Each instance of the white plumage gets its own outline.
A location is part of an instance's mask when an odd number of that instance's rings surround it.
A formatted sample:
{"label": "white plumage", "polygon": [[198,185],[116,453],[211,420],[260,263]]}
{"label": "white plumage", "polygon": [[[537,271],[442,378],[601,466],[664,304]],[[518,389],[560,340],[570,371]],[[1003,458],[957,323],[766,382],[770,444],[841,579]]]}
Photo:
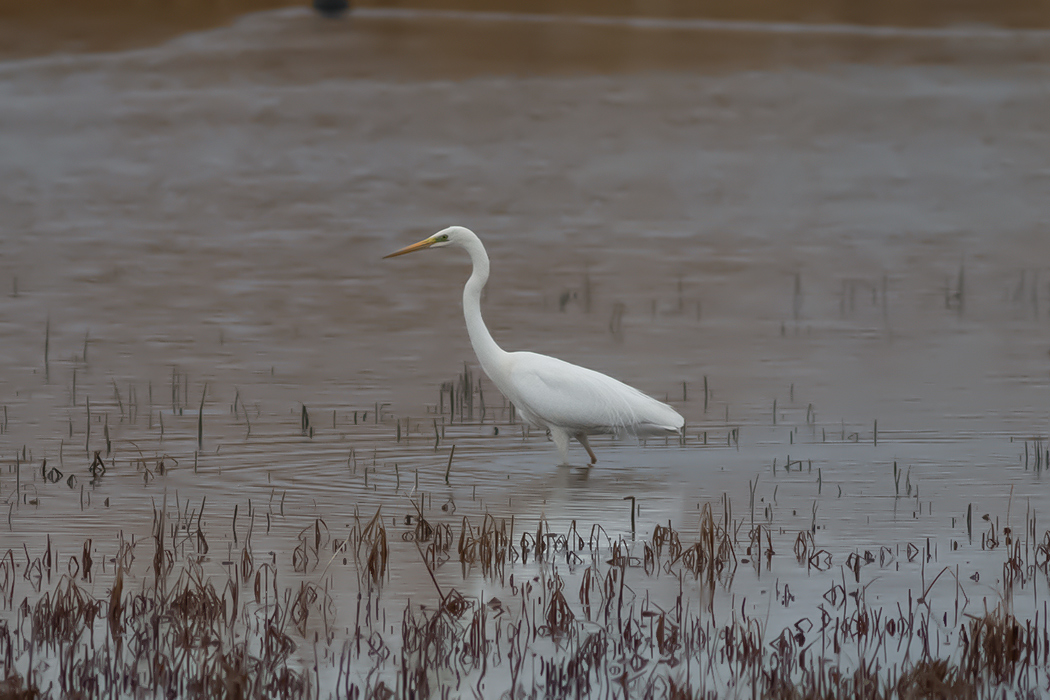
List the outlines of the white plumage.
{"label": "white plumage", "polygon": [[531,352],[504,352],[493,340],[481,316],[480,297],[489,275],[489,260],[481,240],[467,228],[454,226],[385,257],[392,257],[427,248],[454,245],[464,248],[472,258],[473,272],[464,288],[463,299],[464,314],[470,339],[483,370],[529,424],[548,430],[559,451],[563,464],[568,464],[569,437],[574,437],[586,448],[592,464],[598,461],[589,444],[587,435],[617,433],[651,436],[678,434],[684,426],[684,419],[674,409],[611,377],[555,358]]}

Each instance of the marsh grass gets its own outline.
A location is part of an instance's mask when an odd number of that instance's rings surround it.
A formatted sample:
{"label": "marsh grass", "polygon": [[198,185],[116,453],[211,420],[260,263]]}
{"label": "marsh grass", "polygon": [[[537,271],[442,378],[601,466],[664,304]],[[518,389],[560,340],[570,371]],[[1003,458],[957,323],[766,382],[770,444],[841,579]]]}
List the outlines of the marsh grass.
{"label": "marsh grass", "polygon": [[[1019,697],[1036,697],[1050,667],[1045,617],[1017,619],[1008,599],[979,615],[956,615],[954,625],[934,608],[931,593],[942,580],[959,587],[959,574],[946,567],[928,577],[906,606],[871,606],[866,599],[864,567],[889,568],[895,556],[890,549],[855,553],[833,570],[833,555],[820,547],[809,529],[791,535],[759,522],[743,530],[727,499],[701,504],[695,524],[685,531],[668,521],[637,540],[614,537],[596,523],[581,532],[575,521],[561,531],[540,516],[533,528],[486,511],[480,521],[426,506],[422,495],[399,517],[353,515],[346,538],[333,539],[322,517],[302,528],[291,556],[258,562],[252,544],[255,509],[249,504],[239,554],[221,576],[205,573],[208,544],[202,521],[205,504],[163,502],[154,511],[152,537],[135,545],[120,539],[114,556],[101,556],[90,539],[71,557],[58,557],[49,544],[39,555],[8,549],[0,560],[0,673],[4,698],[164,696],[198,698],[421,697],[449,697],[476,692],[486,697],[722,698],[728,683],[744,695],[768,698],[994,698],[1008,688]],[[740,566],[768,567],[790,549],[796,566],[831,580],[819,612],[776,630],[762,614],[719,610],[715,601],[732,594]],[[1022,589],[1049,571],[1050,530],[1030,547],[989,519],[983,545],[1006,554],[1005,571],[1017,570],[1008,585]],[[392,569],[422,563],[434,587],[411,601],[382,600]],[[349,570],[359,571],[358,612],[338,608],[329,579]],[[401,521],[400,539],[414,543],[415,557],[399,561],[387,527]],[[678,591],[657,603],[646,588],[662,580]],[[495,593],[484,597],[458,588],[478,577]],[[932,547],[904,551],[908,560],[934,561]],[[795,597],[777,582],[776,599],[786,607]],[[400,608],[400,623],[384,623],[392,603]],[[956,640],[946,647],[932,644],[940,636]],[[294,579],[285,587],[280,580],[290,568]],[[17,604],[16,588],[30,589]]]}
{"label": "marsh grass", "polygon": [[[462,502],[481,492],[471,480],[472,438],[506,435],[516,442],[512,405],[486,404],[482,382],[468,368],[443,386],[428,421],[396,416],[379,400],[367,410],[341,410],[356,446],[340,453],[338,471],[353,479],[356,494],[392,489],[349,517],[317,512],[289,526],[283,490],[274,486],[266,507],[234,502],[205,520],[205,504],[157,496],[149,537],[133,543],[119,538],[109,554],[97,535],[60,557],[49,538],[43,550],[11,547],[0,558],[0,697],[362,698],[485,697],[721,698],[727,693],[764,698],[983,698],[1039,696],[1050,668],[1045,614],[1021,620],[1013,603],[1017,593],[1045,585],[1050,564],[1050,530],[1039,537],[1034,512],[1026,513],[1023,534],[995,517],[965,514],[969,546],[1001,559],[997,604],[975,616],[958,569],[937,564],[936,542],[901,543],[844,554],[831,550],[817,525],[818,499],[791,528],[777,521],[769,500],[757,515],[759,478],[751,482],[748,514],[736,519],[729,496],[698,503],[685,524],[637,519],[646,494],[630,494],[630,532],[620,511],[603,523],[552,523],[536,505],[509,511]],[[174,473],[193,479],[220,460],[203,453],[203,409],[209,386],[203,385],[197,413],[181,420],[189,395],[189,378],[173,368],[168,452],[126,448],[138,401],[131,385],[125,394],[111,381],[112,402],[85,402],[87,461],[60,471],[21,447],[11,465],[15,491],[8,510],[28,505],[27,488],[92,491],[128,471],[155,488]],[[755,589],[739,582],[800,572],[824,592],[817,608],[799,611],[788,625],[744,603]],[[916,579],[900,602],[871,604],[866,587],[901,563],[910,565]],[[796,404],[792,385],[787,404],[774,402],[773,422],[804,425],[816,441],[828,441],[812,403]],[[305,404],[290,409],[299,426],[289,429],[287,407],[278,427],[301,445],[331,444],[327,429],[317,431]],[[827,476],[797,455],[773,463],[773,504],[780,484],[809,473],[817,497]],[[254,405],[255,433],[242,395],[234,389],[230,413],[239,439],[265,441],[270,426]],[[895,463],[883,473],[887,499],[918,499],[918,474]],[[766,582],[771,604],[789,610],[797,597],[779,578]],[[284,551],[261,546],[263,514],[269,537],[272,521],[289,528]],[[1019,459],[1038,470],[1045,466],[1045,442],[1029,438]],[[415,568],[433,583],[399,598],[396,584]],[[839,432],[844,447],[864,442],[844,421]],[[194,472],[179,467],[179,444],[194,452]],[[222,417],[209,417],[209,445],[223,434]],[[726,447],[740,449],[740,428],[726,426]],[[154,425],[151,408],[147,431],[164,436],[163,410]],[[107,446],[91,444],[91,423],[98,424]],[[416,460],[411,493],[400,477]],[[409,454],[413,437],[424,437],[422,456]],[[382,450],[364,448],[362,439],[382,441]],[[448,431],[449,455],[435,456]],[[704,409],[712,393],[704,376]],[[356,606],[344,596],[356,584]]]}

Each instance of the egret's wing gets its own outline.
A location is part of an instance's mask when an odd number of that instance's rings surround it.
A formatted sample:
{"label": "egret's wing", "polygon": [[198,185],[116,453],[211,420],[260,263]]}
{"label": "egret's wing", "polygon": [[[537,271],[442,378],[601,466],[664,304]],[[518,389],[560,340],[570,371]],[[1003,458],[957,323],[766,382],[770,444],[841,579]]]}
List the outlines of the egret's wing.
{"label": "egret's wing", "polygon": [[510,375],[509,397],[527,417],[533,417],[540,422],[578,432],[621,432],[644,433],[678,431],[685,421],[674,409],[607,375],[546,356],[527,352],[513,353]]}

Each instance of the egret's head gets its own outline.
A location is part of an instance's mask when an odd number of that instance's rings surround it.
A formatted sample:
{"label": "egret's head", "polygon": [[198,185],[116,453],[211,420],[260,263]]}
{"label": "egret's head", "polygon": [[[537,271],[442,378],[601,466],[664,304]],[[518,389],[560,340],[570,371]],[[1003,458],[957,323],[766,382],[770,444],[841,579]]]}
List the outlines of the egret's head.
{"label": "egret's head", "polygon": [[430,237],[385,256],[383,258],[388,258],[398,256],[428,248],[438,248],[461,242],[466,236],[473,235],[466,229],[459,226],[453,226],[442,230]]}

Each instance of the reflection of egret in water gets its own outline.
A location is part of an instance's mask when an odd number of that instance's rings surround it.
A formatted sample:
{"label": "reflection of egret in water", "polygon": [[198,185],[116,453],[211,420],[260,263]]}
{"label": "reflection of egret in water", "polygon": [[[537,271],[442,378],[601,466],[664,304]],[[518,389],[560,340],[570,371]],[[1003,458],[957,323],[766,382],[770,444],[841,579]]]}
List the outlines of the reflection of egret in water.
{"label": "reflection of egret in water", "polygon": [[563,464],[568,464],[569,438],[576,438],[587,451],[593,465],[597,460],[588,440],[588,435],[626,433],[641,436],[665,436],[679,433],[684,425],[684,418],[672,408],[607,375],[540,354],[525,351],[507,353],[497,345],[484,323],[480,307],[481,294],[489,276],[489,258],[479,238],[467,228],[454,226],[387,256],[392,257],[432,247],[459,246],[467,251],[473,263],[473,271],[463,290],[463,308],[470,340],[484,371],[528,423],[547,429],[559,451]]}

